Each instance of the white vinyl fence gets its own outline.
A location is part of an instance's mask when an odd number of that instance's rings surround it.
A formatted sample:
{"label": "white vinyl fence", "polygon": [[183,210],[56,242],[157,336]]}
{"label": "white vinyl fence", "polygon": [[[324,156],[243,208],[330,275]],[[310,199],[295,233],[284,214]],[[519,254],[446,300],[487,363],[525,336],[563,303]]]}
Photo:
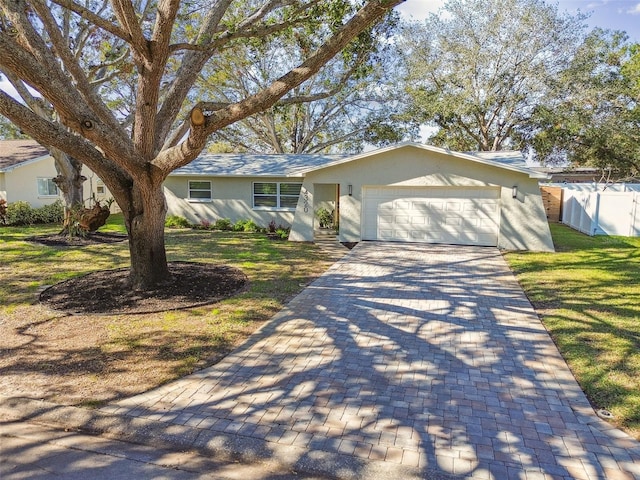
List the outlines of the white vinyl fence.
{"label": "white vinyl fence", "polygon": [[591,236],[599,235],[640,236],[640,191],[589,191],[582,189],[563,188],[563,205],[562,222],[573,228]]}

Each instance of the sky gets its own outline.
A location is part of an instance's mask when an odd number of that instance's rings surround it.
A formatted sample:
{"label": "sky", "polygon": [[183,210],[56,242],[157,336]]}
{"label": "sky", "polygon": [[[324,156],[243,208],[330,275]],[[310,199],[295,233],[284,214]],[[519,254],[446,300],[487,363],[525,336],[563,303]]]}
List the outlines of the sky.
{"label": "sky", "polygon": [[[557,3],[560,12],[565,11],[572,14],[579,12],[591,14],[587,22],[588,26],[592,28],[599,27],[605,29],[626,31],[631,41],[640,43],[640,0],[559,0],[546,2],[552,4]],[[416,20],[424,19],[428,13],[435,12],[444,4],[444,0],[407,0],[396,8],[405,18],[412,18]]]}

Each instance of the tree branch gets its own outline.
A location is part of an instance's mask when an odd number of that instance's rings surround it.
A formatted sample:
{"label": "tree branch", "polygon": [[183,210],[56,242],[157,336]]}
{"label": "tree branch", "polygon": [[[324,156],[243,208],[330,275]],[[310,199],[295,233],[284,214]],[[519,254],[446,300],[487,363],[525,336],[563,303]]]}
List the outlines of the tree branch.
{"label": "tree branch", "polygon": [[[156,148],[160,148],[163,143],[182,108],[183,103],[188,93],[203,67],[211,56],[207,52],[191,51],[186,54],[182,60],[175,79],[167,90],[164,101],[158,113],[155,124],[156,138]],[[207,13],[195,42],[196,45],[208,45],[224,14],[229,7],[233,0],[219,0]]]}
{"label": "tree branch", "polygon": [[56,52],[61,59],[64,65],[74,79],[78,91],[85,100],[90,108],[107,123],[116,130],[120,130],[120,125],[113,115],[111,111],[106,108],[104,104],[90,84],[88,79],[74,56],[70,51],[68,47],[67,40],[62,36],[54,19],[53,18],[49,9],[44,3],[39,0],[34,0],[32,4],[37,12],[45,27]]}
{"label": "tree branch", "polygon": [[[49,101],[60,116],[63,124],[89,139],[105,151],[110,158],[135,158],[131,142],[122,128],[118,126],[114,127],[110,122],[113,117],[105,119],[100,117],[86,104],[81,96],[73,95],[74,86],[70,80],[60,69],[58,65],[47,56],[41,57],[34,57],[10,37],[0,31],[0,51],[4,52],[0,57],[0,69],[14,74],[36,89]],[[30,132],[32,136],[37,137]]]}
{"label": "tree branch", "polygon": [[144,59],[151,64],[151,53],[149,48],[149,44],[141,28],[132,3],[128,0],[111,0],[115,15],[123,28],[127,33],[129,37],[128,43],[132,46],[133,51],[138,55],[139,59]]}
{"label": "tree branch", "polygon": [[97,15],[88,9],[70,0],[50,0],[54,3],[75,13],[95,25],[128,43],[131,42],[131,37],[126,31]]}
{"label": "tree branch", "polygon": [[187,54],[182,62],[176,78],[168,90],[156,121],[156,148],[166,138],[172,125],[179,114],[185,99],[198,74],[216,50],[236,39],[276,33],[300,22],[301,18],[296,15],[319,3],[321,0],[314,0],[299,7],[292,16],[297,20],[269,26],[265,26],[260,30],[250,31],[250,27],[254,25],[274,9],[284,6],[297,4],[296,0],[273,0],[257,10],[238,25],[234,32],[225,32],[214,39],[214,35],[224,14],[231,4],[231,0],[219,0],[208,13],[193,45],[183,43],[170,46],[171,53],[181,50],[186,50]]}
{"label": "tree branch", "polygon": [[59,149],[66,152],[73,151],[75,157],[97,174],[104,179],[109,177],[116,178],[117,182],[108,186],[116,199],[124,199],[128,194],[127,186],[132,185],[132,179],[124,170],[108,161],[102,153],[81,137],[73,134],[60,126],[48,121],[21,104],[0,89],[0,113],[24,131],[41,144]]}

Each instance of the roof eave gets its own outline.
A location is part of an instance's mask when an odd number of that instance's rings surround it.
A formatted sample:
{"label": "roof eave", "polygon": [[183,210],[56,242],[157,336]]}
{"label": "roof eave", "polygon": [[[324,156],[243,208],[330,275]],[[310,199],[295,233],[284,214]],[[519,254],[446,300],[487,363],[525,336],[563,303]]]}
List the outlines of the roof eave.
{"label": "roof eave", "polygon": [[47,158],[53,158],[50,154],[46,154],[41,156],[26,160],[20,162],[12,165],[3,169],[0,169],[0,173],[7,173],[24,166],[41,161]]}

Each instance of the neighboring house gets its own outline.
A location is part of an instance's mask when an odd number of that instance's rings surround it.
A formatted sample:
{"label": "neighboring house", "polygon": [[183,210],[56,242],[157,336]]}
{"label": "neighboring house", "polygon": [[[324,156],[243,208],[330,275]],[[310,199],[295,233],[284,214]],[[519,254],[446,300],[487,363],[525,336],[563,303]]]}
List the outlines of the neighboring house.
{"label": "neighboring house", "polygon": [[[37,208],[54,202],[62,197],[53,179],[57,176],[55,162],[46,149],[33,140],[6,140],[0,142],[0,198],[4,199],[9,203],[24,201]],[[94,195],[97,200],[106,200],[111,196],[107,189],[97,176],[85,166],[82,173],[87,179],[84,185],[84,196],[87,201]]]}
{"label": "neighboring house", "polygon": [[535,171],[547,174],[549,178],[547,183],[568,184],[595,184],[597,183],[607,185],[607,179],[606,174],[603,178],[603,169],[594,167],[531,167]]}
{"label": "neighboring house", "polygon": [[317,155],[203,155],[190,164],[175,171],[164,181],[169,215],[181,215],[195,222],[206,220],[212,222],[220,218],[251,219],[264,226],[272,222],[291,225],[290,241],[313,241],[318,224],[315,212],[322,207],[334,212],[334,218],[339,228],[339,240],[343,242],[374,240],[492,246],[510,250],[554,251],[538,183],[548,175],[528,169],[520,152],[493,152],[461,153],[415,143],[406,143],[356,155],[345,156]]}

